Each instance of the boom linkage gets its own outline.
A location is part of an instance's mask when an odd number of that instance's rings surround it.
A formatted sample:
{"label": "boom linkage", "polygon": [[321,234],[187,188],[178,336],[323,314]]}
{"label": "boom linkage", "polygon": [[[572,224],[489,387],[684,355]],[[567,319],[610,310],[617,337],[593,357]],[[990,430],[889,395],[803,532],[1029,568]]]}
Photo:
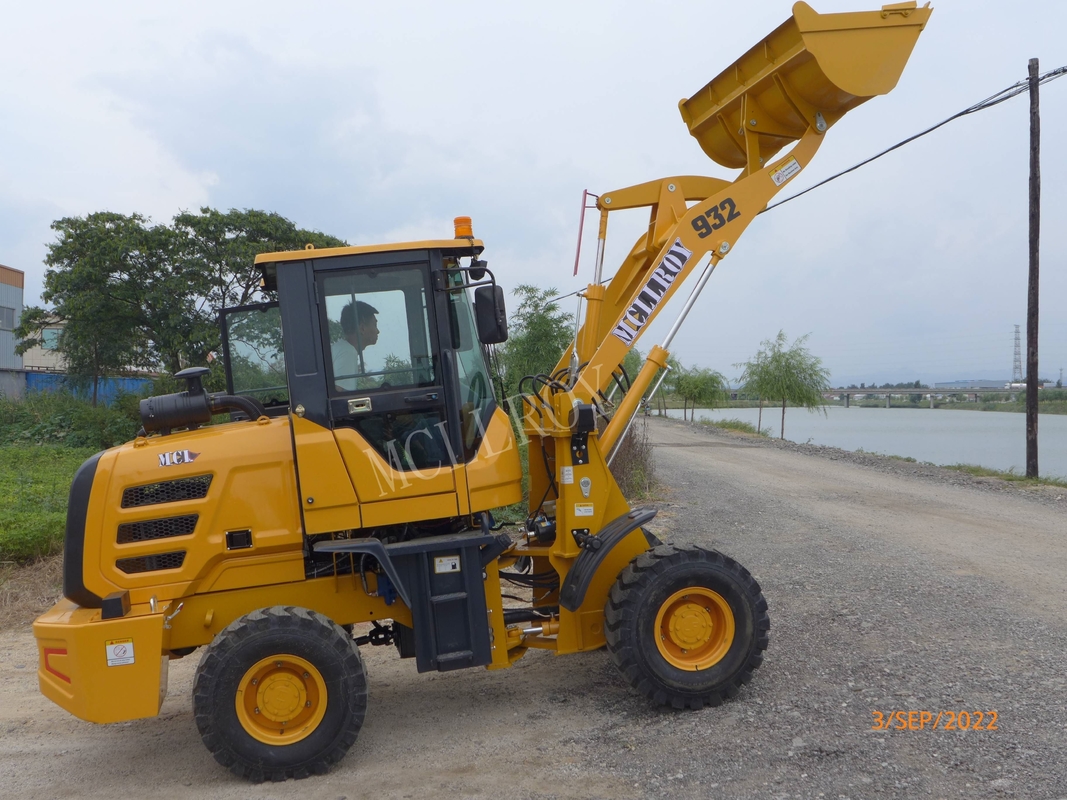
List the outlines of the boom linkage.
{"label": "boom linkage", "polygon": [[[595,279],[582,294],[586,301],[586,317],[571,348],[564,354],[553,375],[566,374],[565,387],[577,403],[599,405],[625,357],[651,323],[695,271],[701,276],[662,345],[652,347],[643,367],[599,438],[606,454],[618,440],[658,371],[666,366],[670,342],[716,266],[735,246],[741,235],[779,190],[807,167],[829,129],[854,107],[893,89],[932,10],[909,1],[885,6],[879,11],[820,15],[803,2],[795,3],[792,16],[689,98],[678,103],[681,116],[705,153],[722,166],[743,170],[733,182],[708,177],[676,176],[601,194],[596,204],[601,213]],[[648,230],[638,238],[616,275],[605,286],[599,282],[609,213],[642,207],[651,209]],[[538,398],[559,390],[551,385],[539,388]],[[773,158],[788,145],[794,145],[785,156]]]}
{"label": "boom linkage", "polygon": [[[744,173],[731,183],[719,179],[687,176],[672,177],[603,194],[597,203],[602,213],[642,207],[650,207],[649,229],[639,237],[614,278],[605,286],[589,285],[585,291],[588,311],[577,336],[579,369],[571,390],[581,403],[594,403],[611,384],[613,374],[650,325],[692,275],[704,272],[697,267],[714,268],[735,246],[742,233],[782,187],[807,167],[823,139],[823,133],[811,126],[787,156],[774,161],[755,173]],[[659,369],[667,364],[669,342],[653,348],[601,438],[603,448],[610,451]],[[557,365],[557,371],[570,363],[570,349]]]}

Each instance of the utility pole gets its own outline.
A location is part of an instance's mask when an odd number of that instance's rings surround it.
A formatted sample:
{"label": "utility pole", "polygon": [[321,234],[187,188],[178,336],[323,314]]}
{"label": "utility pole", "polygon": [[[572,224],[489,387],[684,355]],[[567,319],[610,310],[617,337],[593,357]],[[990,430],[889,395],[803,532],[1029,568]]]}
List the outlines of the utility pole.
{"label": "utility pole", "polygon": [[1039,106],[1039,60],[1033,57],[1028,63],[1030,104],[1030,166],[1029,189],[1029,269],[1027,323],[1026,457],[1026,475],[1029,479],[1038,477],[1038,332],[1039,310],[1039,245],[1040,223],[1040,129]]}

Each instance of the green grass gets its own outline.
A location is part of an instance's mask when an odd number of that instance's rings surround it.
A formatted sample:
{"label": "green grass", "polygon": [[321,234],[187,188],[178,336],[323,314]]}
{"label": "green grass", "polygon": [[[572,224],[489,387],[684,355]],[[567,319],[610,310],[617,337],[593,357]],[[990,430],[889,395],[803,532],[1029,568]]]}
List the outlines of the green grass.
{"label": "green grass", "polygon": [[1047,485],[1067,488],[1067,478],[1040,477],[1032,479],[1018,473],[1013,469],[1002,471],[971,464],[944,465],[944,468],[964,472],[977,477],[993,477],[1008,481],[1016,482],[1031,485]]}
{"label": "green grass", "polygon": [[765,437],[769,436],[768,430],[758,430],[753,424],[734,418],[729,419],[717,420],[700,420],[701,425],[740,432],[752,435],[756,435]]}
{"label": "green grass", "polygon": [[[942,405],[938,404],[938,408],[948,408],[954,410],[1003,412],[1012,413],[1025,413],[1025,404],[1021,401],[1012,402],[1004,401],[993,401],[983,400],[979,403],[967,402],[960,402]],[[1067,400],[1051,400],[1047,401],[1041,400],[1038,404],[1038,415],[1067,415]]]}
{"label": "green grass", "polygon": [[23,446],[0,446],[0,561],[26,562],[61,550],[70,484],[76,469],[96,450],[88,448],[74,448],[58,446]]}

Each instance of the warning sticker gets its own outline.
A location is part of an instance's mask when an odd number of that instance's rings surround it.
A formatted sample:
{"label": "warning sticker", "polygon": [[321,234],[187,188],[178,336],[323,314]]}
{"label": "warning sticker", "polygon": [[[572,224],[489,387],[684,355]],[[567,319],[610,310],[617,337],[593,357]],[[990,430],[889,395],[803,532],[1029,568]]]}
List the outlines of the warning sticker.
{"label": "warning sticker", "polygon": [[458,554],[445,556],[435,557],[434,562],[434,572],[438,574],[461,572],[460,556]]}
{"label": "warning sticker", "polygon": [[574,484],[574,471],[572,466],[565,466],[561,468],[561,477],[560,479],[562,484]]}
{"label": "warning sticker", "polygon": [[109,667],[133,664],[135,662],[133,640],[130,638],[124,639],[106,640],[105,645],[107,664]]}
{"label": "warning sticker", "polygon": [[790,157],[781,167],[769,174],[776,186],[781,186],[792,177],[801,171],[801,166],[794,157]]}
{"label": "warning sticker", "polygon": [[590,503],[577,503],[574,508],[574,515],[577,517],[594,516],[594,504]]}

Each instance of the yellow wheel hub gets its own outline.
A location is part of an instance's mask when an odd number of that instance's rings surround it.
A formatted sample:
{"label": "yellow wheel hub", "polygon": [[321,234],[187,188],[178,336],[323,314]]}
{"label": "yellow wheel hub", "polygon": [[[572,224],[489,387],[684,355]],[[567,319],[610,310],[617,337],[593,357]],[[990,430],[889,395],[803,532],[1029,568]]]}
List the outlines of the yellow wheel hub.
{"label": "yellow wheel hub", "polygon": [[735,622],[733,612],[725,599],[714,591],[701,587],[691,587],[674,593],[661,605],[655,621],[656,644],[660,653],[667,662],[680,669],[692,671],[707,669],[719,662],[729,650],[735,636]]}
{"label": "yellow wheel hub", "polygon": [[235,701],[237,717],[245,731],[258,741],[272,745],[284,745],[296,743],[311,734],[322,721],[327,707],[327,692],[324,679],[316,667],[304,659],[293,655],[281,654],[260,660],[246,672],[239,683]]}

